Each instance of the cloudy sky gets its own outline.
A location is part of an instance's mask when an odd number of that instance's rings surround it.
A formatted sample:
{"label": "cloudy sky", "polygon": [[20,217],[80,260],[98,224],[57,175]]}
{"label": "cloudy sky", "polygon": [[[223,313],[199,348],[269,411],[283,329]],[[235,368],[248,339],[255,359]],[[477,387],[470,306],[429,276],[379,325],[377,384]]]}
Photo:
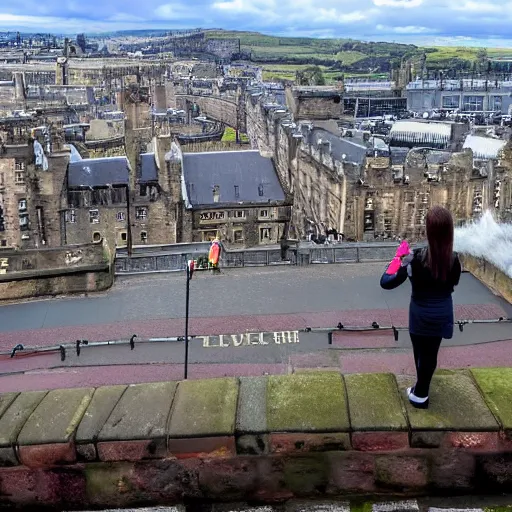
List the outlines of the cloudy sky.
{"label": "cloudy sky", "polygon": [[94,32],[127,29],[157,28],[170,29],[201,27],[260,31],[268,34],[325,37],[349,37],[362,39],[413,42],[421,44],[442,44],[501,46],[512,46],[512,0],[173,0],[169,3],[162,0],[0,0],[0,30],[52,31],[61,33]]}

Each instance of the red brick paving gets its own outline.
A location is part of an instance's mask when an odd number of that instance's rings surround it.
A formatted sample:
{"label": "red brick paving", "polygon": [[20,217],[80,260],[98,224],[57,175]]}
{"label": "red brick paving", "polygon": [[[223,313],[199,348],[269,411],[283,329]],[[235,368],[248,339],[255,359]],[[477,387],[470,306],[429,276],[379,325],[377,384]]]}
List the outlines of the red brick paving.
{"label": "red brick paving", "polygon": [[[260,364],[190,364],[188,376],[192,379],[231,376],[255,376],[267,374],[282,374],[305,368],[338,368],[344,373],[385,372],[407,375],[414,375],[414,364],[411,350],[403,349],[393,350],[333,350],[326,353],[294,354],[289,357],[289,365],[284,363]],[[83,387],[174,380],[181,380],[183,376],[183,364],[140,364],[138,365],[120,365],[66,368],[53,370],[36,371],[0,377],[0,387],[3,392],[52,389],[66,387]],[[512,367],[512,340],[467,346],[441,347],[438,367],[448,369],[457,369],[469,367]]]}

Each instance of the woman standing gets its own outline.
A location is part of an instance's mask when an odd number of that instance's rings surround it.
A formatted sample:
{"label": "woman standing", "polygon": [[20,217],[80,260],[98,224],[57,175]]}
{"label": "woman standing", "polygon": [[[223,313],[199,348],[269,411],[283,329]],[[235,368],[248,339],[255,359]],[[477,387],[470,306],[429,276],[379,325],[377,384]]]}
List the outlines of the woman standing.
{"label": "woman standing", "polygon": [[454,288],[459,282],[461,271],[461,265],[457,254],[453,252],[454,227],[451,213],[445,207],[435,206],[428,211],[426,221],[428,247],[417,249],[411,254],[406,243],[400,246],[394,259],[389,265],[380,282],[382,288],[390,290],[399,286],[409,277],[412,287],[409,315],[409,330],[413,348],[417,377],[416,384],[407,390],[410,403],[417,408],[427,408],[429,403],[429,389],[432,377],[437,366],[437,356],[442,339],[451,339],[453,335],[454,317],[452,295]]}

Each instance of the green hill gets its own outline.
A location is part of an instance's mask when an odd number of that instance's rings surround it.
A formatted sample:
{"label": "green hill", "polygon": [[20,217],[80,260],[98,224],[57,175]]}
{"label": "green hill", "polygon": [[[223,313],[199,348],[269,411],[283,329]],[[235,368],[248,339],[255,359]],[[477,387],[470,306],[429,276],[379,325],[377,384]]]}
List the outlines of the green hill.
{"label": "green hill", "polygon": [[420,47],[415,45],[384,42],[366,42],[349,39],[328,39],[281,37],[252,32],[212,30],[206,32],[206,38],[227,39],[236,38],[240,39],[241,49],[254,63],[263,67],[264,80],[294,80],[296,72],[312,65],[319,65],[328,83],[334,81],[342,74],[348,76],[388,77],[393,68],[399,66],[402,61],[412,62],[416,70],[420,71],[424,59],[428,70],[448,70],[485,71],[489,69],[506,72],[512,71],[512,49],[491,49],[467,47]]}

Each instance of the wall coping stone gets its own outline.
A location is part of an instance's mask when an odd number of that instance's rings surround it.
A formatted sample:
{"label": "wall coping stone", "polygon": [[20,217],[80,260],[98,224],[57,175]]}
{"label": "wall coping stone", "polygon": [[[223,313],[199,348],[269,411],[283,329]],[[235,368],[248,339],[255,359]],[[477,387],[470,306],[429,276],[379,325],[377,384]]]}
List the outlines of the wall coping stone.
{"label": "wall coping stone", "polygon": [[[110,416],[101,430],[98,437],[98,441],[118,441],[165,438],[167,422],[172,403],[178,385],[175,381],[165,383],[155,383],[131,385],[126,390],[114,408]],[[111,397],[107,394],[100,399],[109,402]],[[100,408],[98,400],[95,407]]]}
{"label": "wall coping stone", "polygon": [[267,414],[268,428],[273,432],[347,432],[351,428],[348,413],[346,395],[343,378],[340,374],[330,373],[312,373],[277,376],[269,376],[267,383]]}
{"label": "wall coping stone", "polygon": [[118,386],[109,386],[96,389],[91,401],[77,430],[76,438],[76,442],[80,444],[84,443],[95,442],[98,438],[101,431],[107,421],[127,388],[127,386],[120,385]]}
{"label": "wall coping stone", "polygon": [[[80,422],[93,395],[94,389],[87,388],[85,389],[74,389],[54,390],[46,394],[24,425],[18,437],[18,445],[37,445],[57,443],[66,443],[73,437]],[[18,399],[23,399],[23,392]]]}
{"label": "wall coping stone", "polygon": [[398,378],[400,393],[406,409],[412,431],[438,430],[445,431],[492,432],[497,431],[499,427],[496,420],[486,404],[476,385],[470,376],[463,372],[442,372],[434,376],[430,391],[430,401],[432,405],[428,410],[417,409],[410,405],[405,396],[406,387],[412,386],[414,382],[412,378],[402,377]]}
{"label": "wall coping stone", "polygon": [[486,401],[487,405],[498,420],[501,426],[509,436],[512,436],[512,369],[500,368],[486,368],[484,369],[472,369],[471,372]]}
{"label": "wall coping stone", "polygon": [[184,381],[179,384],[170,424],[169,433],[170,438],[182,438],[220,436],[229,436],[234,434],[236,420],[239,380],[234,378],[193,381]]}
{"label": "wall coping stone", "polygon": [[349,402],[357,403],[359,407],[350,409],[350,420],[353,431],[408,431],[408,424],[404,414],[402,402],[397,393],[397,384],[394,374],[353,374],[344,376]]}
{"label": "wall coping stone", "polygon": [[46,395],[47,391],[32,391],[30,392],[20,393],[15,400],[13,400],[9,408],[3,411],[5,413],[0,415],[0,447],[10,446],[17,441],[22,428]]}

